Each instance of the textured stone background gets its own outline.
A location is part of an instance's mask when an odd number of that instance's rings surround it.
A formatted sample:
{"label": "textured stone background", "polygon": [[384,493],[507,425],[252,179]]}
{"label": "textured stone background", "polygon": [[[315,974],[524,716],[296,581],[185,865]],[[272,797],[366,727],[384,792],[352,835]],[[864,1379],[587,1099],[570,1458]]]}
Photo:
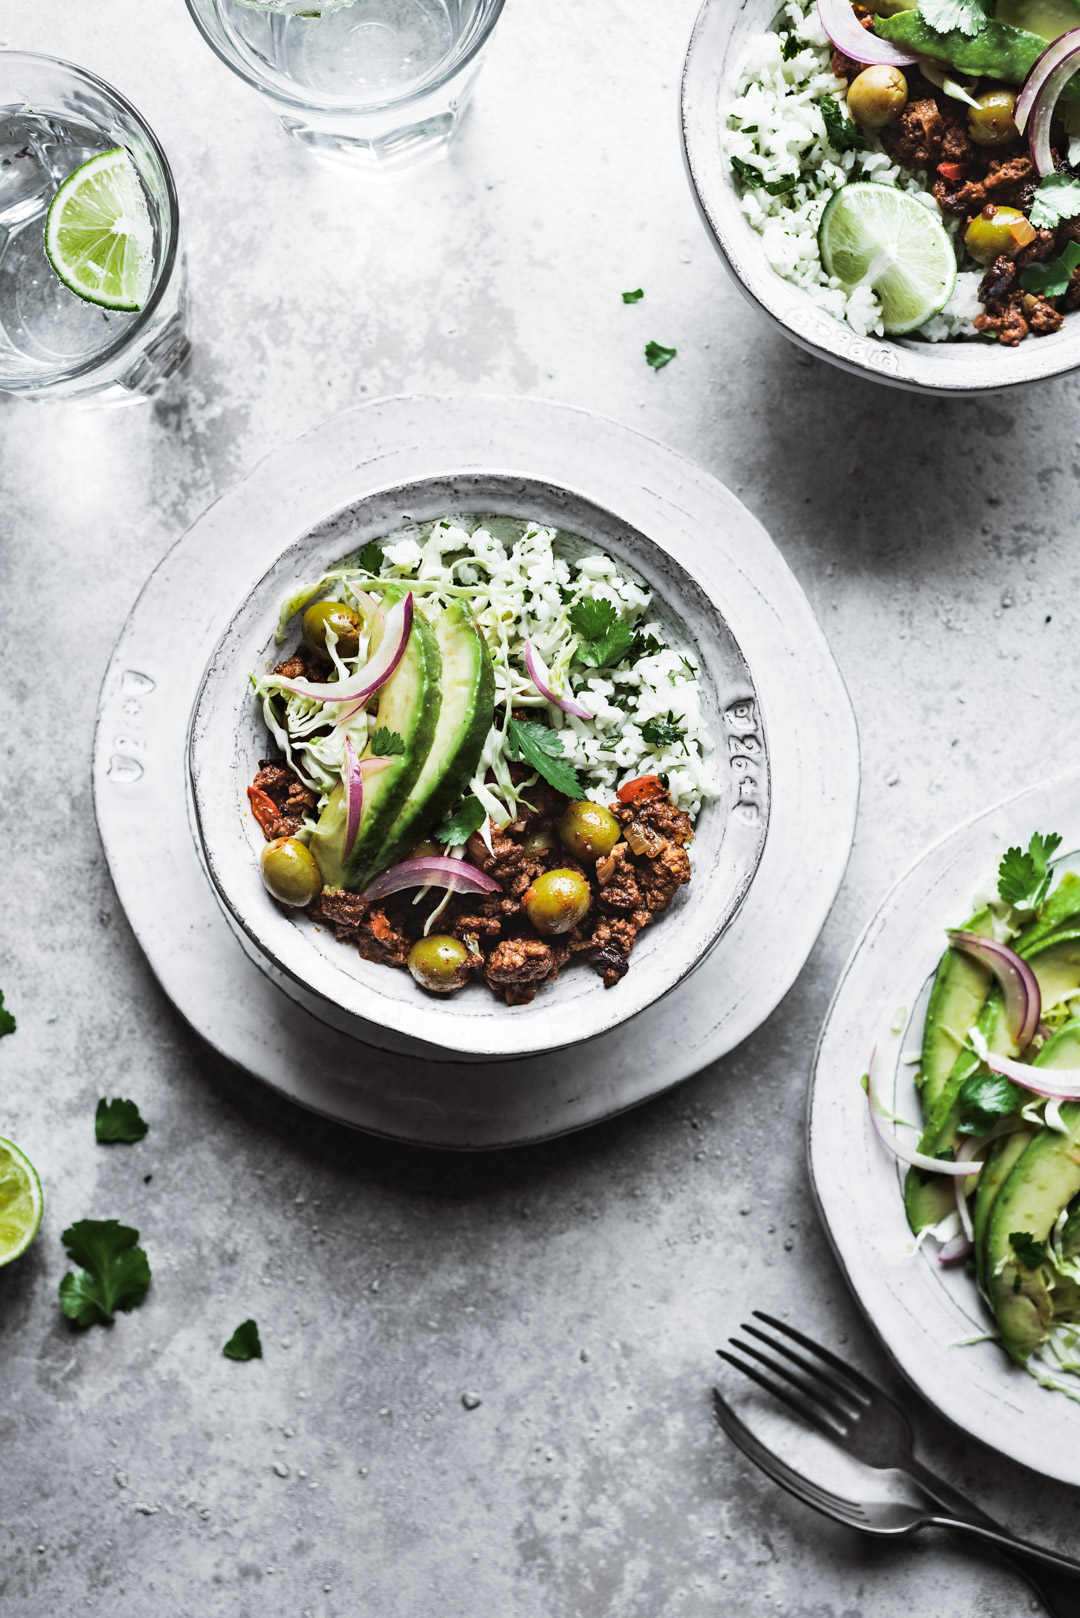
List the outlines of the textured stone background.
{"label": "textured stone background", "polygon": [[[960,817],[1072,758],[1071,669],[1076,630],[1077,382],[976,403],[921,401],[851,379],[800,355],[743,306],[701,231],[680,165],[676,90],[695,0],[509,0],[460,143],[447,165],[384,191],[312,167],[278,135],[269,112],[207,52],[179,0],[7,0],[0,25],[7,44],[70,56],[119,85],[150,118],[171,154],[186,216],[196,356],[184,389],[170,405],[103,415],[3,405],[0,583],[4,614],[6,832],[0,979],[21,1026],[0,1048],[0,1124],[41,1166],[49,1204],[40,1240],[0,1281],[0,1608],[12,1618],[85,1610],[115,1618],[340,1615],[656,1618],[658,1614],[1004,1618],[1029,1609],[1025,1590],[994,1564],[940,1541],[882,1551],[815,1517],[750,1471],[711,1427],[712,1348],[751,1306],[786,1311],[881,1375],[889,1375],[834,1266],[812,1206],[803,1154],[803,1095],[814,1038],[844,956],[867,914],[911,857]],[[769,526],[821,614],[859,711],[865,775],[859,833],[845,887],[807,972],[770,1024],[732,1056],[661,1102],[571,1140],[475,1161],[380,1145],[299,1112],[213,1058],[179,1021],[152,981],[115,901],[92,822],[88,759],[98,683],[123,618],[149,570],[205,505],[278,444],[362,398],[424,388],[523,392],[593,407],[669,441],[725,479]],[[90,1213],[138,1224],[155,1269],[149,1302],[110,1331],[70,1332],[56,1307],[63,1226]],[[924,1456],[1022,1530],[1066,1546],[1076,1497],[943,1430],[913,1399]],[[92,1107],[103,1092],[134,1095],[152,1126],[143,1145],[106,1151],[93,1144]],[[260,1364],[227,1363],[219,1345],[248,1312],[258,1316],[267,1353]],[[680,349],[657,376],[641,357],[649,337]],[[626,309],[618,293],[641,284],[647,299]]]}

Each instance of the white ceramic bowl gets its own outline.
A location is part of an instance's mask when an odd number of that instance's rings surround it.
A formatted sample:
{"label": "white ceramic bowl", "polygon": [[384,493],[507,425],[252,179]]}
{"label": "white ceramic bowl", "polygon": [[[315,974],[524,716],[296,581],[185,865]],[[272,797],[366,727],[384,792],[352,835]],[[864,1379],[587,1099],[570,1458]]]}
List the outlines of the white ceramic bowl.
{"label": "white ceramic bowl", "polygon": [[768,263],[761,239],[743,216],[722,141],[726,113],[749,38],[769,29],[781,6],[779,0],[704,0],[695,24],[684,67],[682,90],[683,151],[700,212],[728,269],[747,298],[799,346],[851,372],[909,390],[950,395],[980,394],[1059,375],[1080,366],[1080,314],[1070,314],[1059,333],[1025,340],[1013,349],[979,339],[933,343],[911,338],[865,338],[819,308],[803,290],[780,277]]}
{"label": "white ceramic bowl", "polygon": [[[478,1059],[535,1054],[595,1037],[626,1021],[676,986],[706,957],[736,913],[757,870],[767,830],[769,794],[767,753],[756,694],[746,663],[720,612],[683,561],[582,495],[526,476],[472,472],[428,477],[365,497],[329,518],[288,546],[242,600],[210,659],[194,706],[189,741],[189,776],[204,864],[227,914],[266,961],[328,1002],[376,1028]],[[705,705],[724,779],[723,795],[707,803],[699,816],[692,853],[694,877],[666,913],[640,935],[627,976],[610,991],[584,963],[570,966],[528,1006],[507,1007],[479,983],[445,999],[427,995],[406,972],[371,963],[303,915],[284,911],[265,892],[258,869],[263,836],[247,809],[246,790],[262,757],[274,750],[250,695],[249,672],[270,666],[292,648],[273,643],[280,604],[300,585],[364,542],[449,512],[500,515],[532,519],[561,528],[628,564],[654,588],[660,617],[674,640],[691,646],[701,663]]]}

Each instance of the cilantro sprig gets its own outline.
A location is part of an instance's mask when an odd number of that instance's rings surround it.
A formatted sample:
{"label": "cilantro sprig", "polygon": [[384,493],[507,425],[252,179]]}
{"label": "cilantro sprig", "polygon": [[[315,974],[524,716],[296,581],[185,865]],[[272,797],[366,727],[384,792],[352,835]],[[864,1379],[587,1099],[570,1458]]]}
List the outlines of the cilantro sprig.
{"label": "cilantro sprig", "polygon": [[574,769],[563,757],[563,740],[557,732],[536,721],[522,721],[511,717],[508,727],[509,750],[513,758],[520,758],[529,764],[557,791],[575,800],[584,797],[583,787]]}
{"label": "cilantro sprig", "polygon": [[121,1143],[133,1144],[143,1139],[147,1133],[149,1126],[142,1118],[135,1102],[128,1099],[115,1098],[111,1102],[102,1097],[97,1104],[95,1116],[95,1137],[98,1143],[107,1144]]}
{"label": "cilantro sprig", "polygon": [[974,38],[985,29],[988,21],[988,12],[980,0],[921,0],[919,9],[924,20],[931,28],[941,33],[956,31],[969,38]]}
{"label": "cilantro sprig", "polygon": [[239,1325],[221,1350],[224,1356],[237,1361],[248,1361],[262,1357],[262,1346],[256,1321],[252,1318],[248,1318]]}
{"label": "cilantro sprig", "polygon": [[827,137],[834,149],[841,153],[848,151],[859,151],[869,149],[870,142],[855,123],[844,111],[838,98],[834,96],[826,96],[819,104],[825,124]]}
{"label": "cilantro sprig", "polygon": [[1027,850],[1023,851],[1018,847],[1009,847],[1000,862],[998,876],[998,891],[1000,899],[1018,909],[1036,909],[1047,896],[1052,878],[1049,862],[1062,841],[1059,834],[1043,834],[1036,832],[1030,839]]}
{"label": "cilantro sprig", "polygon": [[1024,1267],[1030,1269],[1037,1269],[1047,1261],[1047,1243],[1038,1240],[1027,1232],[1014,1232],[1009,1234],[1009,1241],[1014,1253]]}
{"label": "cilantro sprig", "polygon": [[1068,289],[1074,272],[1080,265],[1080,243],[1071,240],[1066,246],[1061,256],[1046,263],[1031,263],[1021,270],[1020,283],[1025,290],[1047,297],[1063,295]]}
{"label": "cilantro sprig", "polygon": [[1036,189],[1029,217],[1032,224],[1037,228],[1051,229],[1063,220],[1070,220],[1080,215],[1080,179],[1061,173],[1045,175]]}
{"label": "cilantro sprig", "polygon": [[116,1310],[128,1312],[143,1302],[151,1280],[151,1271],[146,1252],[138,1245],[139,1231],[113,1220],[84,1219],[75,1223],[63,1232],[61,1239],[70,1259],[81,1268],[66,1274],[60,1284],[59,1293],[62,1312],[84,1329],[95,1323],[112,1324]]}
{"label": "cilantro sprig", "polygon": [[961,1120],[957,1127],[958,1133],[976,1135],[988,1133],[999,1119],[1019,1113],[1025,1103],[1025,1095],[1015,1083],[1001,1075],[993,1073],[976,1073],[963,1082],[959,1094]]}
{"label": "cilantro sprig", "polygon": [[15,1016],[4,1005],[4,993],[0,989],[0,1037],[14,1033],[17,1025]]}
{"label": "cilantro sprig", "polygon": [[370,574],[377,575],[381,570],[383,562],[383,546],[381,542],[373,540],[369,542],[360,550],[358,559],[360,567]]}
{"label": "cilantro sprig", "polygon": [[438,827],[432,834],[435,840],[446,845],[459,846],[467,842],[469,837],[482,827],[487,818],[487,811],[476,795],[469,795],[460,806],[456,813]]}
{"label": "cilantro sprig", "polygon": [[405,742],[399,733],[390,731],[387,727],[378,727],[371,738],[370,744],[372,757],[378,757],[404,755],[406,750]]}
{"label": "cilantro sprig", "polygon": [[574,654],[574,661],[589,667],[606,668],[618,663],[629,653],[637,638],[630,626],[618,617],[617,610],[610,601],[602,598],[588,597],[574,603],[569,614],[571,626],[582,642]]}

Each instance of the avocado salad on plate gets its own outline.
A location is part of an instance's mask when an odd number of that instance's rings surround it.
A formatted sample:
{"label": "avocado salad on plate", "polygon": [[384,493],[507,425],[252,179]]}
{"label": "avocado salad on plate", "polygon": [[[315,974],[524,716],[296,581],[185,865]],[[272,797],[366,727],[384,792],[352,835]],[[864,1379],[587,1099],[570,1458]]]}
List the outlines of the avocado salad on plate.
{"label": "avocado salad on plate", "polygon": [[522,519],[456,516],[418,525],[364,547],[294,594],[282,607],[276,640],[297,634],[301,644],[271,671],[251,674],[255,697],[276,751],[262,762],[246,796],[264,839],[262,879],[275,900],[306,913],[373,962],[407,969],[425,991],[453,994],[476,977],[509,1004],[525,1004],[574,957],[587,962],[611,988],[625,975],[636,936],[691,878],[688,848],[699,809],[720,790],[694,649],[675,643],[647,586],[625,567],[571,535]]}
{"label": "avocado salad on plate", "polygon": [[760,236],[771,268],[861,335],[910,336],[926,340],[983,339],[1013,348],[1028,336],[1055,333],[1080,300],[1080,0],[877,0],[870,6],[842,0],[789,0],[770,31],[749,40],[733,99],[725,111],[723,143],[746,220]]}
{"label": "avocado salad on plate", "polygon": [[877,1049],[864,1080],[874,1126],[882,1142],[908,1166],[904,1184],[905,1213],[916,1238],[936,1237],[940,1264],[965,1263],[991,1313],[1004,1351],[1045,1386],[1080,1399],[1080,1295],[1080,877],[1054,860],[1061,837],[1035,833],[1025,850],[1010,847],[1000,862],[996,897],[978,896],[974,913],[950,933],[930,991],[916,1076],[925,1122],[916,1147],[902,1139],[879,1093]]}

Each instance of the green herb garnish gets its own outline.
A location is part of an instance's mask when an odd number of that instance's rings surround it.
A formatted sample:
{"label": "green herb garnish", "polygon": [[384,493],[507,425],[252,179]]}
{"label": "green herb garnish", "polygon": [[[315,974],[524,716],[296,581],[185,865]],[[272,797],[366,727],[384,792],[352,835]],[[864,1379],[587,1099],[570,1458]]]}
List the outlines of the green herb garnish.
{"label": "green herb garnish", "polygon": [[254,1319],[250,1318],[240,1324],[223,1347],[222,1352],[224,1356],[237,1361],[248,1361],[262,1357],[262,1348],[257,1325]]}
{"label": "green herb garnish", "polygon": [[113,1219],[102,1221],[85,1219],[75,1223],[63,1232],[61,1239],[69,1257],[81,1269],[66,1274],[60,1284],[59,1295],[63,1313],[84,1328],[96,1322],[111,1324],[116,1310],[128,1312],[143,1302],[151,1280],[151,1271],[145,1251],[137,1246],[140,1232]]}
{"label": "green herb garnish", "polygon": [[1009,1241],[1016,1256],[1027,1269],[1037,1269],[1047,1261],[1047,1244],[1037,1240],[1029,1233],[1021,1232],[1010,1233]]}
{"label": "green herb garnish", "polygon": [[1080,216],[1080,179],[1061,173],[1054,173],[1043,177],[1036,190],[1029,217],[1034,227],[1051,229],[1060,222]]}
{"label": "green herb garnish", "polygon": [[1025,1103],[1024,1092],[1014,1083],[1000,1074],[973,1074],[961,1086],[959,1097],[962,1119],[957,1128],[960,1134],[980,1135],[988,1132],[1000,1118],[1019,1113]]}
{"label": "green herb garnish", "polygon": [[468,838],[482,827],[488,817],[486,809],[475,795],[469,795],[463,802],[455,814],[436,829],[432,835],[436,841],[453,846],[460,846],[467,842]]}
{"label": "green herb garnish", "polygon": [[871,143],[843,109],[837,96],[826,96],[819,104],[825,124],[828,139],[833,148],[839,152],[867,150]]}
{"label": "green herb garnish", "polygon": [[988,19],[987,11],[979,0],[921,0],[919,9],[924,20],[931,28],[940,33],[956,31],[970,38],[974,38],[985,29]]}
{"label": "green herb garnish", "polygon": [[782,36],[782,58],[786,61],[793,60],[805,47],[792,31]]}
{"label": "green herb garnish", "polygon": [[642,738],[649,746],[663,750],[671,747],[680,742],[686,751],[684,740],[685,732],[669,719],[654,719],[647,722],[642,726]]}
{"label": "green herb garnish", "polygon": [[731,160],[732,169],[736,176],[744,185],[765,191],[770,195],[780,195],[793,188],[798,182],[799,174],[781,176],[777,180],[767,181],[759,169],[743,159],[733,156]]}
{"label": "green herb garnish", "polygon": [[511,717],[508,727],[508,736],[512,757],[524,759],[557,791],[576,801],[584,796],[582,785],[573,767],[563,759],[563,742],[559,734],[543,724],[533,721],[520,721]]}
{"label": "green herb garnish", "polygon": [[14,1015],[4,1007],[4,993],[0,990],[0,1037],[10,1034],[15,1032],[17,1024]]}
{"label": "green herb garnish", "polygon": [[621,661],[630,651],[636,640],[635,633],[626,622],[619,618],[616,608],[609,600],[599,597],[587,597],[573,604],[569,614],[570,624],[583,643],[575,652],[573,661],[589,667],[602,668],[609,667]]}
{"label": "green herb garnish", "polygon": [[667,365],[676,356],[677,348],[668,348],[651,340],[645,347],[645,356],[648,364],[657,371]]}
{"label": "green herb garnish", "polygon": [[[1048,862],[1061,843],[1061,835],[1034,833],[1025,853],[1018,847],[1009,848],[1001,859],[998,876],[998,893],[1002,901],[1021,909],[1036,909],[1042,902],[1048,893],[1052,876]],[[1080,246],[1076,250],[1080,258]]]}
{"label": "green herb garnish", "polygon": [[643,289],[640,288],[633,291],[624,291],[621,295],[624,304],[635,304],[639,302],[643,299],[644,295]]}
{"label": "green herb garnish", "polygon": [[652,635],[645,635],[639,632],[635,637],[629,649],[629,655],[635,661],[639,658],[657,654],[664,649],[659,641]]}
{"label": "green herb garnish", "polygon": [[133,1144],[143,1139],[147,1133],[149,1127],[142,1118],[134,1101],[117,1098],[111,1101],[102,1098],[98,1102],[95,1115],[95,1137],[98,1142],[104,1144],[120,1143]]}
{"label": "green herb garnish", "polygon": [[1020,283],[1025,290],[1047,297],[1059,296],[1067,291],[1074,272],[1080,265],[1080,243],[1069,241],[1060,257],[1045,263],[1031,263],[1021,270]]}
{"label": "green herb garnish", "polygon": [[404,739],[396,732],[392,732],[386,727],[378,727],[370,739],[371,756],[376,757],[404,755],[406,749]]}
{"label": "green herb garnish", "polygon": [[363,570],[376,576],[382,569],[384,548],[380,541],[370,541],[360,550],[358,559],[359,565]]}

